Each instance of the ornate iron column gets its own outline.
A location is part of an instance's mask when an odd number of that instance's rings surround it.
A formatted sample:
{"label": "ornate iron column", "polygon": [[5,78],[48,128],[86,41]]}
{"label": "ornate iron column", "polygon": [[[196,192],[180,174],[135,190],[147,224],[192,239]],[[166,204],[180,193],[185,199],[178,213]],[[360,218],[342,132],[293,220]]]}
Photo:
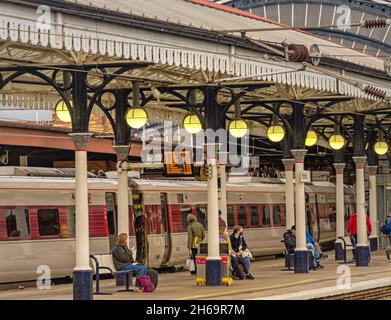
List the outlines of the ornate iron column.
{"label": "ornate iron column", "polygon": [[113,147],[117,155],[118,189],[118,234],[125,233],[129,236],[129,205],[128,180],[127,171],[123,170],[120,165],[122,162],[127,160],[130,149],[130,129],[126,122],[125,116],[128,108],[128,94],[129,90],[123,89],[123,90],[114,90],[115,102],[115,144]]}
{"label": "ornate iron column", "polygon": [[302,173],[304,169],[304,159],[307,151],[304,146],[305,141],[306,127],[304,113],[304,104],[295,103],[293,107],[293,121],[294,143],[294,148],[291,152],[295,160],[295,194],[296,226],[296,238],[295,261],[295,273],[308,273],[309,269],[309,252],[306,245],[306,212],[305,189],[305,185],[302,179]]}
{"label": "ornate iron column", "polygon": [[365,190],[364,171],[366,159],[364,148],[364,116],[360,115],[355,115],[354,136],[354,155],[353,159],[356,165],[356,199],[357,221],[357,244],[355,252],[356,266],[368,266],[369,262],[369,247],[367,241],[367,232],[365,204]]}
{"label": "ornate iron column", "polygon": [[[206,262],[206,284],[210,286],[221,286],[222,269],[219,245],[219,230],[218,207],[218,194],[217,171],[217,155],[215,143],[212,143],[206,147],[210,148],[207,153],[208,179],[208,251],[208,256]],[[221,127],[220,122],[219,105],[216,103],[217,89],[212,87],[208,87],[204,89],[205,97],[205,120],[206,124],[205,129],[206,135],[216,131]]]}
{"label": "ornate iron column", "polygon": [[88,132],[88,121],[89,117],[88,113],[87,102],[86,72],[80,71],[74,71],[72,74],[72,99],[73,103],[72,118],[72,123],[73,131],[70,135],[75,145],[75,159],[76,179],[75,196],[76,236],[75,234],[76,264],[73,274],[73,296],[74,300],[93,300],[93,277],[93,273],[89,263],[89,220],[87,172],[87,147],[90,136]]}

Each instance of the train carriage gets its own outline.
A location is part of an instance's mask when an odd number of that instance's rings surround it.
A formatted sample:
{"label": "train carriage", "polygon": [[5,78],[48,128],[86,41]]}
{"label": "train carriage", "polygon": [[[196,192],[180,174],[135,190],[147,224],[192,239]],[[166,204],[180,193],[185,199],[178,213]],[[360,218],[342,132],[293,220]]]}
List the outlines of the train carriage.
{"label": "train carriage", "polygon": [[[33,280],[37,278],[37,268],[42,265],[49,265],[52,278],[71,276],[75,261],[75,182],[73,177],[64,177],[64,170],[55,169],[11,168],[2,167],[0,174],[0,283]],[[183,266],[187,255],[187,229],[186,218],[189,213],[193,213],[203,225],[207,228],[207,182],[183,180],[129,179],[129,232],[131,245],[136,244],[138,259],[152,268],[175,267]],[[285,229],[285,186],[280,180],[266,181],[236,178],[227,184],[227,222],[230,230],[236,223],[244,227],[247,241],[256,256],[281,254],[281,242],[282,234]],[[88,178],[90,253],[108,253],[114,244],[117,233],[117,182],[115,178]],[[321,241],[332,241],[335,237],[335,188],[333,184],[316,182],[306,185],[308,219],[310,228]],[[347,209],[351,212],[353,204],[353,192],[347,187],[345,197]]]}

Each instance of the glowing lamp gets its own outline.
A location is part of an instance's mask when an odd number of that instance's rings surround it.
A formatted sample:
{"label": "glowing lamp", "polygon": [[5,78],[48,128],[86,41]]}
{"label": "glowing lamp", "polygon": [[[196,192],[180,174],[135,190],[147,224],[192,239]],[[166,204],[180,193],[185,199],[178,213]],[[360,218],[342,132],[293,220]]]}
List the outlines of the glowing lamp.
{"label": "glowing lamp", "polygon": [[267,136],[271,142],[278,142],[282,141],[285,135],[285,130],[282,126],[278,125],[273,125],[267,129]]}
{"label": "glowing lamp", "polygon": [[198,116],[195,114],[188,114],[183,120],[183,126],[188,133],[192,134],[196,134],[202,130],[202,125],[200,121]]}
{"label": "glowing lamp", "polygon": [[379,155],[383,155],[387,153],[389,148],[389,146],[387,142],[383,141],[377,141],[374,146],[374,151]]}
{"label": "glowing lamp", "polygon": [[331,148],[335,150],[339,150],[343,148],[345,144],[345,139],[342,135],[338,134],[334,134],[330,136],[329,140],[329,144]]}
{"label": "glowing lamp", "polygon": [[240,119],[238,119],[230,122],[229,127],[229,131],[232,136],[236,138],[240,138],[246,135],[248,130],[248,127],[245,121]]}
{"label": "glowing lamp", "polygon": [[[70,123],[72,120],[71,115],[64,100],[60,100],[57,104],[55,108],[55,113],[59,120],[64,121],[62,122]],[[72,108],[73,106],[72,101],[70,101],[70,104]]]}
{"label": "glowing lamp", "polygon": [[136,129],[142,128],[146,123],[148,118],[147,112],[142,108],[138,107],[136,108],[132,108],[128,110],[125,117],[126,121],[129,126],[130,127]]}
{"label": "glowing lamp", "polygon": [[318,139],[316,132],[313,130],[309,130],[307,133],[306,139],[305,141],[305,145],[309,147],[315,145]]}

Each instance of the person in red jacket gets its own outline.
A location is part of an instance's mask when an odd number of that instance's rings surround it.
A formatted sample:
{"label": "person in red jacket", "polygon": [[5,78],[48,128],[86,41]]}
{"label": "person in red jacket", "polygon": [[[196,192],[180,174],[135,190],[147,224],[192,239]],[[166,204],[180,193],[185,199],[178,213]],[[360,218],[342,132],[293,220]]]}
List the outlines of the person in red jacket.
{"label": "person in red jacket", "polygon": [[[347,230],[350,237],[351,238],[353,247],[355,248],[357,243],[357,214],[355,211],[351,216],[348,223],[348,230]],[[369,215],[366,215],[367,234],[368,236],[371,234],[372,230],[372,228],[370,220],[368,216]],[[354,240],[354,244],[353,242]]]}

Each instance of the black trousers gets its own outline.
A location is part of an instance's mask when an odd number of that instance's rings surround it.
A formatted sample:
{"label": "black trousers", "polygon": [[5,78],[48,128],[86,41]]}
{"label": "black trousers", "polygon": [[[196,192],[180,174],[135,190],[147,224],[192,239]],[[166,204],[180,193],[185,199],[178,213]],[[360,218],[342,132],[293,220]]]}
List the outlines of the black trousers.
{"label": "black trousers", "polygon": [[198,254],[198,249],[196,248],[192,248],[191,250],[192,256],[192,260],[193,258],[194,264],[195,269],[194,271],[196,275],[197,272],[196,258],[197,252]]}

